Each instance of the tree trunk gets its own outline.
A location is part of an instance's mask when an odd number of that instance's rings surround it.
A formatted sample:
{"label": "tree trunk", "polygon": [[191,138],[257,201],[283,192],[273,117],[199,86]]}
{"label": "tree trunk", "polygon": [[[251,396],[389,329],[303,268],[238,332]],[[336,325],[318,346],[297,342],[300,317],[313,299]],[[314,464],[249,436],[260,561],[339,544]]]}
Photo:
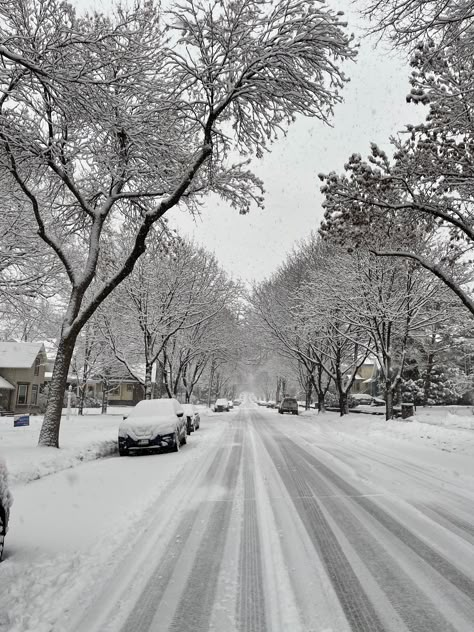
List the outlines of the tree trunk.
{"label": "tree trunk", "polygon": [[79,388],[78,412],[79,415],[83,415],[84,406],[85,400],[86,388],[86,384],[83,383]]}
{"label": "tree trunk", "polygon": [[214,360],[212,360],[210,372],[209,384],[208,393],[208,408],[212,407],[211,406],[212,387],[214,378],[215,367]]}
{"label": "tree trunk", "polygon": [[66,338],[62,338],[59,344],[48,394],[48,398],[46,410],[38,441],[38,446],[54,447],[59,448],[59,433],[62,409],[69,369],[77,336],[77,334],[71,334]]}
{"label": "tree trunk", "polygon": [[107,413],[108,401],[108,396],[107,398],[108,390],[108,383],[105,379],[102,383],[102,401],[101,414],[105,414]]}
{"label": "tree trunk", "polygon": [[390,380],[385,382],[385,387],[386,409],[386,420],[390,420],[393,419],[393,393],[391,384]]}
{"label": "tree trunk", "polygon": [[152,364],[147,363],[145,367],[145,376],[144,391],[144,395],[145,399],[149,400],[152,399],[152,382],[151,378],[152,372]]}
{"label": "tree trunk", "polygon": [[341,389],[339,392],[339,396],[340,416],[341,416],[345,415],[349,413],[348,404],[348,396],[347,392],[346,392]]}
{"label": "tree trunk", "polygon": [[318,399],[318,409],[319,413],[324,413],[326,412],[325,403],[325,393],[321,391],[317,393]]}
{"label": "tree trunk", "polygon": [[306,385],[305,394],[305,410],[309,410],[311,406],[312,386],[311,382],[309,380]]}
{"label": "tree trunk", "polygon": [[432,373],[434,364],[434,354],[430,353],[428,356],[427,368],[423,386],[423,406],[427,406],[427,404],[429,397],[429,393],[431,386]]}

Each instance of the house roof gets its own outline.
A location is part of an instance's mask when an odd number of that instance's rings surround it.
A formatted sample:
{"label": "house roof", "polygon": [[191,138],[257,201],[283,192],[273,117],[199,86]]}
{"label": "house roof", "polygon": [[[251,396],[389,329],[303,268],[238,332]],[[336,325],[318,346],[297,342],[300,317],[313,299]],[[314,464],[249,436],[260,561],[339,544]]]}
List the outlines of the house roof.
{"label": "house roof", "polygon": [[0,390],[3,389],[10,390],[14,390],[15,388],[13,385],[4,378],[1,375],[0,378]]}
{"label": "house roof", "polygon": [[32,367],[39,352],[44,351],[44,347],[43,343],[11,342],[0,342],[0,368],[28,368]]}

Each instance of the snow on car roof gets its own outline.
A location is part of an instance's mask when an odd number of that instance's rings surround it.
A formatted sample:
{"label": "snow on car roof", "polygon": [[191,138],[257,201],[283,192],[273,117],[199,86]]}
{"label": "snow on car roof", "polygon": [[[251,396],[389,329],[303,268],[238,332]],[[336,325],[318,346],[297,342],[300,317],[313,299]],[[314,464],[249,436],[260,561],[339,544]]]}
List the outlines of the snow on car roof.
{"label": "snow on car roof", "polygon": [[129,417],[176,414],[182,411],[182,407],[176,399],[169,398],[167,399],[159,399],[143,400],[136,405],[129,414]]}

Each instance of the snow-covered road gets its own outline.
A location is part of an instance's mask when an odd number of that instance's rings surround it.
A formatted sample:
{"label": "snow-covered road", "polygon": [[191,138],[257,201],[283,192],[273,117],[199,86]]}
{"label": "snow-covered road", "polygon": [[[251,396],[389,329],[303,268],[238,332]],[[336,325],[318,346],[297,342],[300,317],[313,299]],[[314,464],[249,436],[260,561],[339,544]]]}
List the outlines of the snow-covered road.
{"label": "snow-covered road", "polygon": [[[24,578],[25,598],[23,620],[17,589],[21,565],[3,563],[0,576],[17,587],[9,595],[18,602],[6,616],[8,593],[0,591],[0,630],[74,632],[202,632],[212,630],[219,632],[406,632],[472,632],[474,617],[474,492],[471,457],[388,436],[374,438],[373,433],[351,432],[350,425],[320,418],[280,416],[274,411],[251,406],[207,419],[201,430],[178,455],[153,455],[127,459],[109,458],[48,477],[16,491],[16,510],[31,506],[46,522],[39,530],[37,569],[43,564],[48,583],[42,586],[37,573]],[[62,518],[65,531],[63,544],[48,541],[57,533],[51,488],[59,498],[75,497]],[[11,559],[19,557],[24,519],[12,524],[9,546]],[[58,566],[53,584],[48,564]],[[87,502],[79,499],[91,489]],[[70,534],[80,532],[80,542]],[[46,553],[56,549],[54,559]],[[23,554],[31,562],[31,551]]]}

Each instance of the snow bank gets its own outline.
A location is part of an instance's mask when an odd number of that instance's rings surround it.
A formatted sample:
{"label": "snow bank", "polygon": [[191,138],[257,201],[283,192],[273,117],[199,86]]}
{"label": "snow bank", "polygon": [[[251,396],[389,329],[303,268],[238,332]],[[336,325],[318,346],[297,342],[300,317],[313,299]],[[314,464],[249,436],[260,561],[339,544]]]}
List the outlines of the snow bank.
{"label": "snow bank", "polygon": [[43,416],[30,416],[30,426],[14,428],[12,418],[0,417],[0,450],[7,463],[11,485],[23,484],[74,466],[80,463],[112,455],[117,451],[117,443],[118,427],[124,412],[120,409],[112,409],[110,413],[105,415],[97,414],[97,408],[94,413],[82,416],[72,415],[69,420],[63,415],[60,433],[60,449],[52,448],[38,448],[37,444]]}
{"label": "snow bank", "polygon": [[322,430],[328,425],[333,426],[337,423],[337,432],[354,441],[371,441],[381,446],[380,442],[408,441],[415,445],[465,455],[474,456],[474,417],[471,407],[450,407],[434,407],[418,408],[414,417],[406,419],[395,419],[387,422],[383,416],[358,413],[351,413],[343,417],[336,412],[327,412],[322,415],[312,411],[307,411],[301,414],[303,418],[315,421]]}

